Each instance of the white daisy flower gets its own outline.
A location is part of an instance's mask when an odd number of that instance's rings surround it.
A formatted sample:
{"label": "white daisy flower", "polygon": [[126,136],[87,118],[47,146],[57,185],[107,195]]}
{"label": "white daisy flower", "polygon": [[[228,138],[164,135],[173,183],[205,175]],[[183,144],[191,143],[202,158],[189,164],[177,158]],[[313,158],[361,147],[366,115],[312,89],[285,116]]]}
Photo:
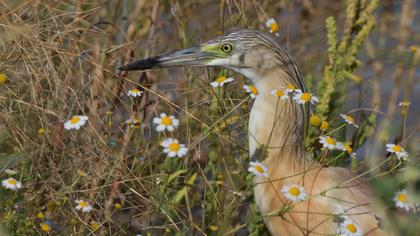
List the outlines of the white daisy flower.
{"label": "white daisy flower", "polygon": [[391,153],[395,153],[397,156],[398,160],[404,159],[402,160],[407,160],[408,154],[401,146],[394,144],[386,144],[387,150],[387,151]]}
{"label": "white daisy flower", "polygon": [[225,83],[228,83],[233,81],[235,80],[231,77],[227,78],[226,76],[219,76],[216,80],[211,83],[211,86],[216,88],[217,87],[223,87]]}
{"label": "white daisy flower", "polygon": [[253,99],[257,98],[256,97],[259,93],[257,89],[254,85],[244,85],[243,87],[248,94],[249,92],[250,97]]}
{"label": "white daisy flower", "polygon": [[67,130],[71,130],[74,129],[78,130],[81,127],[85,125],[88,119],[88,117],[87,116],[77,115],[75,116],[74,116],[64,124],[64,128]]}
{"label": "white daisy flower", "polygon": [[164,149],[164,153],[167,153],[167,156],[171,158],[174,157],[179,156],[177,157],[182,157],[186,155],[188,150],[185,146],[184,144],[179,144],[178,139],[168,138],[161,143],[161,145]]}
{"label": "white daisy flower", "polygon": [[80,211],[85,212],[90,212],[92,209],[92,207],[89,202],[88,202],[84,200],[77,200],[74,202],[78,205],[75,208]]}
{"label": "white daisy flower", "polygon": [[157,125],[156,130],[156,131],[161,132],[165,130],[165,129],[171,132],[172,131],[177,127],[179,126],[179,120],[177,119],[173,116],[167,116],[166,113],[161,113],[160,115],[160,119],[159,117],[155,117],[153,120],[153,123]]}
{"label": "white daisy flower", "polygon": [[345,143],[344,145],[343,143],[343,147],[342,150],[348,153],[352,158],[356,158],[356,154],[357,153],[353,152],[353,148],[349,145],[352,145],[349,143]]}
{"label": "white daisy flower", "polygon": [[327,148],[328,149],[333,150],[337,149],[344,150],[344,144],[340,142],[337,142],[334,138],[327,136],[321,136],[319,141],[322,145],[323,143],[323,148]]}
{"label": "white daisy flower", "polygon": [[284,185],[281,190],[286,198],[291,201],[294,202],[298,202],[302,201],[306,199],[307,195],[303,186],[295,185],[288,185],[290,186]]}
{"label": "white daisy flower", "polygon": [[406,190],[401,190],[394,195],[393,200],[395,203],[396,207],[402,208],[403,209],[407,211],[407,212],[410,211],[410,208],[414,208],[412,204],[410,203],[408,195]]}
{"label": "white daisy flower", "polygon": [[263,176],[268,177],[267,167],[260,162],[256,161],[254,162],[250,162],[250,168],[249,166],[248,171],[252,173],[257,176]]}
{"label": "white daisy flower", "polygon": [[298,89],[296,89],[295,92],[293,99],[299,104],[304,104],[309,102],[313,104],[319,102],[318,98],[311,93],[309,93],[305,92],[305,93]]}
{"label": "white daisy flower", "polygon": [[156,184],[159,185],[162,181],[163,180],[159,177],[157,177],[156,180]]}
{"label": "white daisy flower", "polygon": [[2,181],[2,186],[3,186],[8,189],[15,190],[20,189],[22,187],[22,183],[14,178],[8,178]]}
{"label": "white daisy flower", "polygon": [[127,94],[128,96],[133,97],[139,97],[141,96],[143,92],[138,89],[132,89],[128,91]]}
{"label": "white daisy flower", "polygon": [[362,236],[363,234],[362,229],[356,224],[349,219],[345,219],[342,223],[339,224],[339,228],[340,227],[337,232],[340,236]]}
{"label": "white daisy flower", "polygon": [[408,101],[402,101],[404,102],[400,102],[397,104],[401,107],[405,107],[405,108],[409,107],[411,103]]}
{"label": "white daisy flower", "polygon": [[357,128],[359,127],[359,126],[355,124],[354,118],[348,115],[342,114],[340,114],[340,115],[346,123],[350,124]]}
{"label": "white daisy flower", "polygon": [[139,128],[141,127],[141,123],[139,119],[135,118],[130,118],[126,120],[125,123],[131,128]]}
{"label": "white daisy flower", "polygon": [[279,36],[278,32],[280,28],[279,24],[273,19],[275,18],[269,18],[265,23],[268,28],[270,29],[269,32],[275,34],[277,36]]}
{"label": "white daisy flower", "polygon": [[296,86],[295,86],[292,84],[288,84],[286,87],[286,92],[291,93],[297,90]]}
{"label": "white daisy flower", "polygon": [[289,97],[289,92],[286,90],[282,89],[278,89],[276,90],[272,90],[271,93],[273,95],[276,97],[278,97],[282,100],[287,100]]}
{"label": "white daisy flower", "polygon": [[8,175],[13,175],[17,174],[17,171],[12,169],[5,169],[5,171],[4,172]]}

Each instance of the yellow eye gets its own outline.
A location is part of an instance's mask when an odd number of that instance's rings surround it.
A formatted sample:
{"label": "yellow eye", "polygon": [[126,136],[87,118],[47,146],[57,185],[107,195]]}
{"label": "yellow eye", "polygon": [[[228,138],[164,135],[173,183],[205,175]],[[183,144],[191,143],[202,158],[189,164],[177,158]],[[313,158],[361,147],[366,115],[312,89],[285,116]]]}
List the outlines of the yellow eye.
{"label": "yellow eye", "polygon": [[221,50],[226,53],[227,53],[231,52],[233,47],[232,46],[231,44],[225,43],[227,44],[223,44],[221,47]]}

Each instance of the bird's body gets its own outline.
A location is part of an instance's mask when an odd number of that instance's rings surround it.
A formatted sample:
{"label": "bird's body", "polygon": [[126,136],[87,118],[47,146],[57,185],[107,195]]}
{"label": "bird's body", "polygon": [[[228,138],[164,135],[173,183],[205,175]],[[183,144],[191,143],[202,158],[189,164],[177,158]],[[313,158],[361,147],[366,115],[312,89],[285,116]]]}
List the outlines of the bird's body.
{"label": "bird's body", "polygon": [[[297,89],[306,91],[303,79],[298,68],[285,49],[279,46],[271,36],[258,31],[248,30],[242,30],[215,39],[196,47],[156,57],[138,61],[121,68],[123,70],[131,70],[188,65],[221,66],[232,69],[242,74],[253,82],[259,92],[251,111],[249,122],[249,152],[252,159],[263,161],[268,170],[268,177],[254,177],[254,191],[256,202],[268,228],[273,235],[316,235],[323,234],[331,235],[336,234],[339,226],[340,216],[349,219],[360,227],[364,233],[355,235],[387,235],[383,230],[379,229],[378,218],[383,216],[372,207],[373,197],[371,189],[366,182],[355,176],[351,171],[337,167],[324,167],[309,157],[304,148],[303,142],[308,120],[309,106],[298,104],[290,99],[283,101],[269,93],[274,89],[284,88],[291,85]],[[280,191],[283,185],[297,184],[305,187],[308,196],[304,201],[292,204],[292,209],[284,209],[291,204]]]}
{"label": "bird's body", "polygon": [[[352,172],[346,169],[338,167],[323,167],[308,156],[304,149],[303,139],[305,112],[297,107],[296,103],[290,100],[280,102],[278,98],[271,96],[270,91],[280,87],[286,87],[292,79],[278,67],[266,69],[272,71],[262,79],[250,77],[260,93],[254,102],[249,121],[249,148],[250,156],[258,159],[262,156],[270,179],[263,177],[255,177],[254,182],[255,186],[254,191],[256,202],[262,215],[270,215],[283,208],[287,200],[279,190],[285,185],[297,184],[304,186],[310,197],[305,201],[293,205],[293,209],[288,211],[281,216],[264,218],[267,226],[273,235],[302,235],[333,234],[337,232],[337,225],[332,216],[343,212],[366,232],[373,231],[368,235],[386,235],[383,231],[378,229],[378,221],[376,217],[382,216],[370,205],[374,199],[370,187],[359,178],[349,182],[355,176]],[[289,61],[294,66],[294,62]]]}

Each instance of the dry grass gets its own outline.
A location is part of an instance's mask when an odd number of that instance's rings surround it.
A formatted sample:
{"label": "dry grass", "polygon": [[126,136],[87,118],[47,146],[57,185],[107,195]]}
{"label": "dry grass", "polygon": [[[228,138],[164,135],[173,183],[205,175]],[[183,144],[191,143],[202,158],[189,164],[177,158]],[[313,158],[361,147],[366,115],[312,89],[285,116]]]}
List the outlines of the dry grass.
{"label": "dry grass", "polygon": [[[257,235],[266,233],[260,216],[254,207],[252,191],[252,177],[247,171],[249,159],[247,148],[247,117],[252,102],[241,88],[249,82],[230,71],[218,69],[174,69],[141,73],[120,74],[115,68],[131,60],[189,46],[235,29],[254,28],[266,31],[264,21],[273,16],[281,25],[281,42],[288,45],[302,67],[310,89],[316,93],[319,82],[324,79],[322,66],[328,64],[325,27],[325,16],[335,15],[339,31],[344,28],[345,4],[326,1],[268,1],[103,1],[21,1],[0,2],[0,73],[7,75],[7,81],[0,84],[0,175],[6,179],[5,169],[12,168],[19,172],[14,177],[22,181],[24,187],[18,191],[0,190],[1,223],[10,235],[41,235],[40,223],[47,222],[53,229],[47,234],[80,235],[132,235],[137,233],[156,235],[252,234]],[[403,187],[416,192],[420,178],[417,173],[418,161],[415,132],[418,128],[415,118],[420,113],[405,113],[396,105],[403,100],[420,101],[414,85],[420,54],[420,48],[409,48],[420,40],[411,20],[417,17],[411,1],[381,3],[377,26],[360,50],[360,70],[350,75],[339,94],[344,95],[335,111],[327,110],[323,118],[330,122],[330,131],[342,126],[336,112],[352,112],[362,125],[361,131],[355,132],[341,128],[340,137],[357,143],[359,159],[342,158],[335,165],[349,166],[356,171],[368,171],[385,157],[384,143],[399,142],[409,151],[412,161],[408,164],[391,160],[389,165],[371,175],[379,199],[389,206],[393,205],[391,198],[394,192]],[[185,158],[166,158],[159,143],[166,137],[176,137],[190,149]],[[163,111],[180,118],[180,127],[171,133],[156,133],[151,120]],[[403,235],[420,229],[405,227],[418,219],[415,214],[403,215],[391,214],[392,227]],[[63,123],[73,116],[82,114],[89,117],[89,123],[78,131],[63,130]],[[234,75],[235,82],[220,90],[211,88],[210,82],[222,74]],[[76,199],[87,199],[95,209],[89,213],[75,211]],[[145,92],[140,99],[128,98],[126,91],[136,87]],[[308,144],[313,144],[320,130],[312,127]],[[138,118],[141,124],[132,128],[124,122],[130,118]],[[311,148],[316,158],[320,158],[319,146]],[[360,84],[353,81],[359,78],[364,78]],[[36,217],[41,211],[46,217]]]}

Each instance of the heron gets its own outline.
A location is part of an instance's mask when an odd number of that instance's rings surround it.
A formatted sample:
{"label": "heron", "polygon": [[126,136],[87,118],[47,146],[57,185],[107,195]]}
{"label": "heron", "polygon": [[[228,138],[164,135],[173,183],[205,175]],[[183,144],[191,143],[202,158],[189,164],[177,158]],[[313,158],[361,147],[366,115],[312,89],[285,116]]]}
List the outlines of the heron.
{"label": "heron", "polygon": [[[238,72],[251,81],[259,93],[252,106],[250,113],[248,130],[249,154],[252,159],[260,159],[267,168],[268,177],[262,176],[254,176],[254,194],[256,203],[267,227],[272,235],[309,235],[336,234],[341,222],[345,219],[351,220],[354,224],[348,228],[351,235],[388,235],[380,225],[380,220],[384,213],[373,204],[373,192],[367,181],[357,177],[350,170],[340,167],[324,166],[315,160],[305,151],[304,140],[308,122],[310,109],[308,104],[298,104],[290,99],[283,101],[269,94],[273,89],[291,86],[304,92],[306,91],[305,83],[301,71],[288,52],[285,47],[281,46],[270,34],[255,30],[239,30],[211,40],[190,48],[135,61],[119,68],[123,71],[146,70],[158,68],[189,66],[199,66],[222,67]],[[290,205],[289,201],[279,192],[283,185],[297,184],[305,188],[308,196],[304,201]]]}

